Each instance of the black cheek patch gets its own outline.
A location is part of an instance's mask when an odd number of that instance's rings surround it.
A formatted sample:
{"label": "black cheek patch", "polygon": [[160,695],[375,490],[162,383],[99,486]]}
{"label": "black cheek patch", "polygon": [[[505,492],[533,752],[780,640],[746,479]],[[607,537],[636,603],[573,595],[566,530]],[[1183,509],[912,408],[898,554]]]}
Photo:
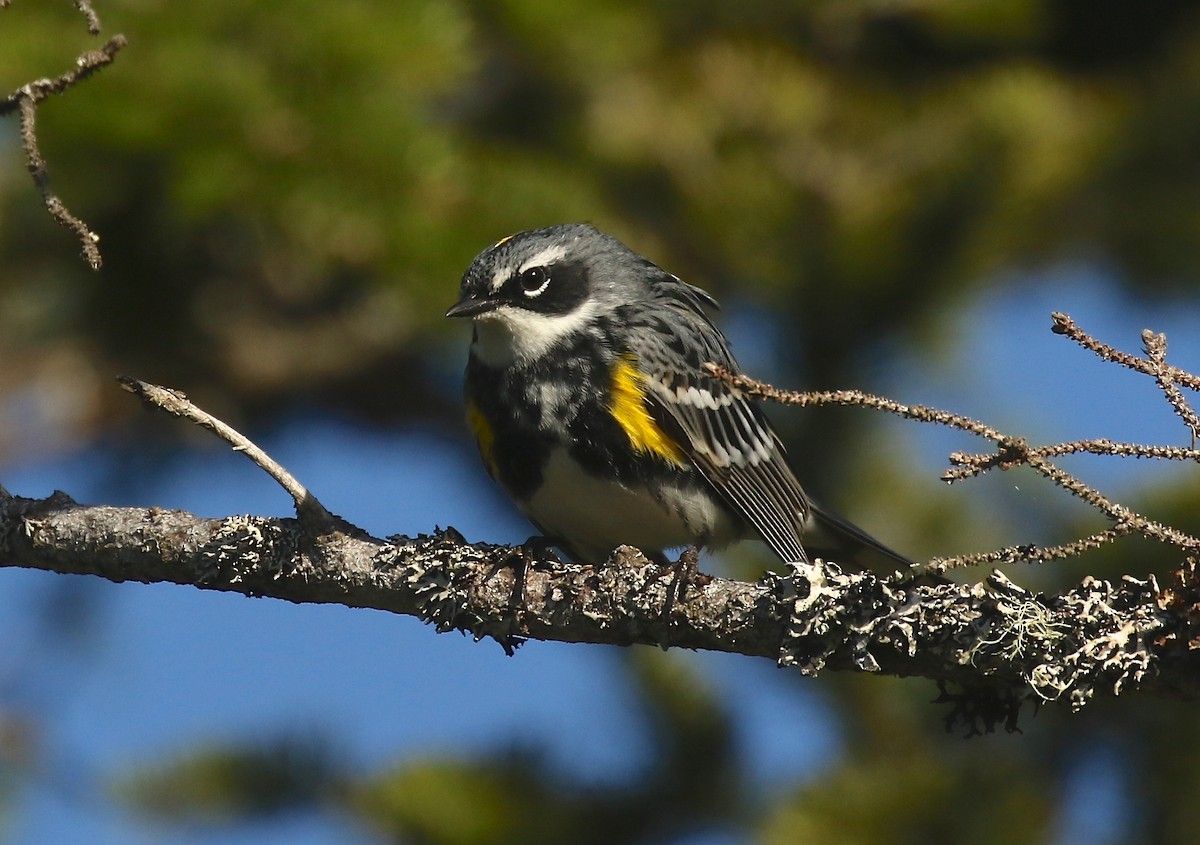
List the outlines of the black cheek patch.
{"label": "black cheek patch", "polygon": [[528,297],[521,289],[519,276],[514,276],[505,282],[505,290],[507,297],[513,304],[531,311],[551,316],[563,315],[573,312],[588,298],[589,286],[586,267],[582,263],[570,261],[560,261],[546,268],[550,279],[544,290],[536,297]]}

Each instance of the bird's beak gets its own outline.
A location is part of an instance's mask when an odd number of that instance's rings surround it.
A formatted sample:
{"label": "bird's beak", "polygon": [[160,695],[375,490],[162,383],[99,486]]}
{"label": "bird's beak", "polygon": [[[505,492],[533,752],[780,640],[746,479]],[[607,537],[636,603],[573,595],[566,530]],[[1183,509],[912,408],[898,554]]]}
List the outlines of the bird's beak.
{"label": "bird's beak", "polygon": [[475,294],[465,293],[460,300],[448,309],[445,316],[450,318],[465,317],[475,317],[495,309],[499,303],[494,300],[486,298],[478,298]]}

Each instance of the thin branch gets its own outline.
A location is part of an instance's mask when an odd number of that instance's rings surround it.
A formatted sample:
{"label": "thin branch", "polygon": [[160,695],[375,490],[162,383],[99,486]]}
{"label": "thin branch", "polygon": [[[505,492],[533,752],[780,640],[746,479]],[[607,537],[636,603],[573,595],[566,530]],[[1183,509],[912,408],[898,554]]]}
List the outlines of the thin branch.
{"label": "thin branch", "polygon": [[60,224],[74,233],[79,240],[85,258],[94,271],[101,267],[102,259],[98,246],[99,237],[80,219],[71,213],[60,199],[50,190],[48,170],[38,147],[36,131],[36,111],[39,104],[54,94],[58,94],[86,79],[101,68],[111,63],[117,54],[127,43],[123,35],[114,35],[100,50],[86,52],[77,58],[75,68],[53,79],[41,79],[24,85],[0,101],[0,117],[18,110],[22,144],[26,157],[27,168],[42,195],[45,207]]}
{"label": "thin branch", "polygon": [[19,88],[0,101],[0,116],[4,116],[17,108],[21,99],[28,98],[39,104],[53,95],[62,93],[69,88],[88,78],[100,69],[114,61],[118,52],[128,44],[123,34],[113,35],[105,45],[98,50],[88,51],[77,57],[73,69],[53,79],[45,78],[33,81]]}
{"label": "thin branch", "polygon": [[[1127,443],[1100,438],[1073,441],[1028,448],[1027,453],[1030,457],[1051,458],[1065,455],[1082,453],[1116,457],[1200,462],[1200,448]],[[955,452],[950,454],[950,462],[956,466],[942,474],[944,480],[955,481],[971,477],[996,467],[1005,469],[1006,453],[973,453]]]}
{"label": "thin branch", "polygon": [[943,559],[934,563],[941,568],[966,564],[960,561],[987,562],[1059,559],[1134,532],[1177,546],[1190,553],[1200,549],[1200,538],[1150,519],[1114,501],[1049,461],[1048,457],[1079,452],[1099,454],[1195,460],[1200,459],[1194,441],[1200,422],[1176,385],[1192,386],[1200,383],[1200,379],[1165,363],[1166,338],[1152,333],[1144,334],[1149,361],[1122,353],[1092,338],[1064,314],[1054,313],[1054,331],[1069,337],[1107,360],[1154,376],[1177,412],[1193,431],[1193,448],[1117,444],[1107,440],[1078,441],[1033,448],[1023,438],[1011,436],[971,418],[919,405],[908,405],[860,391],[786,391],[708,362],[704,366],[705,371],[744,393],[788,405],[855,405],[873,408],[914,420],[943,425],[991,440],[998,446],[995,455],[979,455],[957,452],[950,454],[951,467],[941,477],[950,484],[996,468],[1003,470],[1026,465],[1103,513],[1114,524],[1110,529],[1070,543],[1045,549],[1031,544],[1012,546],[986,553]]}
{"label": "thin branch", "polygon": [[[1144,359],[1116,349],[1095,339],[1078,327],[1069,315],[1061,312],[1054,312],[1052,329],[1054,333],[1063,335],[1097,355],[1102,359],[1151,376],[1156,375],[1152,364]],[[1191,390],[1200,390],[1200,377],[1174,366],[1167,366],[1165,370],[1168,376],[1177,383]]]}
{"label": "thin branch", "polygon": [[183,392],[148,383],[128,376],[120,376],[116,378],[124,389],[137,396],[145,403],[180,418],[186,419],[211,431],[261,468],[286,490],[293,499],[299,516],[306,521],[315,521],[317,529],[325,529],[334,523],[335,517],[294,476],[250,440],[230,426],[192,403]]}
{"label": "thin branch", "polygon": [[921,405],[908,405],[886,398],[856,390],[822,391],[789,391],[778,388],[743,374],[734,374],[718,364],[710,362],[703,365],[704,371],[748,395],[759,397],[782,404],[804,407],[812,405],[836,405],[869,407],[916,421],[934,423],[965,431],[998,442],[1004,440],[1005,436],[997,430],[969,417]]}
{"label": "thin branch", "polygon": [[[100,34],[101,28],[99,17],[92,7],[91,0],[75,0],[76,7],[85,17],[88,27],[89,34],[95,36]],[[0,0],[0,9],[6,8],[11,5],[11,0]]]}
{"label": "thin branch", "polygon": [[72,231],[80,242],[83,254],[92,270],[99,270],[102,265],[102,257],[98,247],[99,237],[79,218],[72,214],[59,197],[51,191],[47,169],[37,144],[36,127],[36,103],[31,97],[22,97],[20,101],[20,133],[29,171],[42,194],[45,207],[62,226]]}
{"label": "thin branch", "polygon": [[1076,557],[1086,551],[1096,549],[1120,537],[1135,533],[1134,525],[1125,523],[1068,543],[1045,547],[1034,544],[1022,544],[985,552],[948,557],[933,558],[928,565],[928,570],[943,574],[950,569],[989,565],[1029,562],[1040,563]]}
{"label": "thin branch", "polygon": [[1028,465],[1061,487],[1104,513],[1119,526],[1130,525],[1139,533],[1162,542],[1172,544],[1188,552],[1200,551],[1200,539],[1179,530],[1143,516],[1128,508],[1112,501],[1074,476],[1044,460],[1034,458]]}
{"label": "thin branch", "polygon": [[1142,332],[1143,342],[1151,368],[1153,377],[1176,414],[1181,418],[1190,431],[1191,437],[1191,445],[1195,447],[1197,436],[1200,432],[1200,418],[1189,404],[1170,373],[1170,368],[1166,361],[1167,340],[1165,334],[1152,332],[1148,329]]}
{"label": "thin branch", "polygon": [[87,22],[89,34],[97,36],[101,33],[101,24],[98,16],[92,7],[91,0],[76,0],[75,4],[78,10],[84,15]]}
{"label": "thin branch", "polygon": [[1121,535],[1136,532],[1190,551],[1200,549],[1200,539],[1159,522],[1149,519],[1110,499],[1089,485],[1046,460],[1037,450],[1024,447],[1022,441],[1009,438],[1001,448],[1001,454],[994,456],[974,456],[955,453],[949,457],[955,463],[964,458],[970,462],[968,466],[946,471],[942,476],[943,480],[951,482],[974,476],[993,467],[998,467],[1002,470],[1021,465],[1029,467],[1106,515],[1121,529]]}

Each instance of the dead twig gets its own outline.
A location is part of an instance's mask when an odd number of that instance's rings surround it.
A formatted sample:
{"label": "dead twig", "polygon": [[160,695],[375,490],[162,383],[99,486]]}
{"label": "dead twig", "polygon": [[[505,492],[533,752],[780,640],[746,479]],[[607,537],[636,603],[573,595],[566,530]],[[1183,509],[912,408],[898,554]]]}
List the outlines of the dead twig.
{"label": "dead twig", "polygon": [[79,241],[84,256],[92,270],[99,270],[102,265],[102,257],[98,247],[99,237],[79,218],[74,215],[50,188],[46,166],[38,147],[36,133],[36,106],[33,98],[25,97],[20,99],[20,131],[22,146],[26,153],[27,167],[42,194],[45,207],[60,224],[74,233]]}
{"label": "dead twig", "polygon": [[[1139,357],[1116,349],[1095,339],[1078,327],[1069,315],[1061,312],[1055,312],[1051,314],[1053,322],[1051,331],[1066,337],[1094,353],[1105,360],[1151,376],[1156,376],[1154,365]],[[1191,390],[1200,390],[1200,377],[1174,366],[1166,366],[1165,371],[1173,381]]]}
{"label": "dead twig", "polygon": [[[1100,438],[1081,440],[1028,448],[1028,455],[1032,457],[1051,458],[1063,455],[1082,453],[1106,456],[1200,462],[1200,449],[1185,447],[1127,443]],[[970,477],[998,466],[1004,469],[1005,453],[978,454],[974,453],[955,452],[950,455],[950,461],[956,466],[946,471],[942,476],[944,480],[955,481]]]}
{"label": "dead twig", "polygon": [[183,392],[152,384],[127,376],[119,376],[117,380],[123,388],[137,396],[150,406],[158,408],[174,416],[189,420],[211,431],[231,445],[233,449],[245,455],[281,485],[293,499],[299,518],[315,523],[317,528],[325,528],[334,523],[335,519],[319,500],[290,473],[250,440],[230,426],[192,403]]}
{"label": "dead twig", "polygon": [[[111,63],[127,42],[124,35],[114,35],[101,49],[83,53],[77,58],[73,69],[53,79],[43,78],[23,85],[0,101],[0,117],[15,111],[19,112],[21,142],[26,158],[26,165],[43,198],[44,206],[60,224],[74,233],[80,242],[84,257],[94,271],[102,266],[102,258],[98,247],[99,237],[80,219],[74,215],[50,188],[47,166],[39,150],[36,131],[36,113],[38,105],[52,95],[59,94],[86,79],[101,68]],[[99,22],[86,0],[76,4],[88,17],[90,30],[94,23],[98,34]]]}
{"label": "dead twig", "polygon": [[941,572],[952,567],[991,563],[1056,560],[1071,557],[1134,532],[1178,547],[1191,554],[1200,549],[1200,538],[1146,517],[1114,501],[1051,462],[1049,458],[1076,453],[1162,459],[1200,461],[1200,450],[1195,449],[1200,419],[1179,388],[1200,389],[1200,378],[1166,363],[1166,336],[1147,331],[1142,334],[1148,358],[1139,358],[1099,342],[1077,326],[1068,315],[1055,312],[1053,332],[1063,334],[1106,360],[1152,376],[1177,414],[1189,428],[1192,440],[1190,447],[1122,443],[1105,439],[1083,440],[1033,447],[1022,438],[1009,435],[969,417],[919,405],[909,405],[859,391],[785,391],[712,363],[704,364],[705,371],[744,393],[788,405],[854,405],[873,408],[906,418],[943,425],[988,439],[997,445],[993,454],[952,453],[949,458],[952,465],[941,477],[950,484],[998,468],[1002,470],[1025,465],[1104,514],[1114,524],[1108,529],[1066,544],[1048,547],[1024,544],[982,553],[935,559],[929,566]]}
{"label": "dead twig", "polygon": [[969,417],[921,405],[907,405],[893,400],[856,390],[820,391],[787,391],[745,375],[731,373],[720,365],[710,362],[702,366],[706,372],[748,395],[756,396],[785,405],[796,405],[802,407],[813,405],[837,405],[870,407],[913,420],[938,424],[965,431],[999,442],[1007,438],[1001,432]]}
{"label": "dead twig", "polygon": [[1195,446],[1197,436],[1200,432],[1200,419],[1187,401],[1172,375],[1171,368],[1166,362],[1167,341],[1165,334],[1153,332],[1147,329],[1143,331],[1142,338],[1153,377],[1176,414],[1181,418],[1191,433],[1191,446]]}
{"label": "dead twig", "polygon": [[91,4],[91,0],[76,0],[76,8],[84,15],[88,25],[89,34],[96,36],[100,34],[101,30],[101,24],[98,16]]}
{"label": "dead twig", "polygon": [[1120,537],[1134,533],[1134,527],[1129,524],[1122,524],[1068,543],[1046,547],[1029,544],[1017,545],[980,553],[935,558],[929,562],[928,569],[941,573],[953,568],[1023,562],[1036,562],[1041,563],[1075,557],[1088,550],[1096,549]]}

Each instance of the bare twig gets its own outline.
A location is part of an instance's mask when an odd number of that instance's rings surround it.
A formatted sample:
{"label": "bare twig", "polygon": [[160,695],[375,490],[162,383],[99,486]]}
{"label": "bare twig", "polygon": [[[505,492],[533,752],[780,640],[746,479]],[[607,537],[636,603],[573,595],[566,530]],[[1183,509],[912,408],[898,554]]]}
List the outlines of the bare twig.
{"label": "bare twig", "polygon": [[[1068,454],[1085,453],[1104,456],[1200,462],[1200,449],[1185,447],[1127,443],[1100,438],[1081,440],[1028,448],[1028,456],[1050,458]],[[950,455],[950,462],[956,466],[945,472],[942,477],[949,482],[974,476],[997,466],[1001,466],[1005,458],[1005,453],[980,454],[955,452]]]}
{"label": "bare twig", "polygon": [[88,30],[91,35],[96,36],[100,34],[101,30],[101,24],[98,16],[92,7],[91,0],[76,0],[76,7],[84,15],[88,25]]}
{"label": "bare twig", "polygon": [[[1078,327],[1069,315],[1059,312],[1054,312],[1052,329],[1054,333],[1063,335],[1106,360],[1148,375],[1155,376],[1153,365],[1145,360],[1100,342]],[[1191,390],[1200,390],[1200,377],[1174,366],[1166,366],[1165,371],[1173,381]]]}
{"label": "bare twig", "polygon": [[1044,460],[1034,458],[1028,465],[1055,483],[1104,513],[1120,527],[1127,524],[1133,527],[1137,532],[1162,542],[1173,544],[1189,552],[1200,550],[1200,539],[1159,522],[1149,519],[1122,505],[1115,503],[1072,475]]}
{"label": "bare twig", "polygon": [[1054,332],[1066,335],[1105,359],[1153,376],[1176,411],[1192,431],[1192,448],[1124,443],[1101,439],[1076,441],[1032,448],[1023,438],[1007,435],[972,418],[918,405],[909,405],[858,391],[786,391],[710,363],[704,365],[705,371],[745,393],[780,403],[799,406],[833,404],[870,407],[910,419],[943,425],[991,440],[998,446],[995,454],[984,455],[955,452],[950,455],[951,468],[942,475],[943,480],[953,483],[997,468],[1004,470],[1019,466],[1027,466],[1103,513],[1114,525],[1109,529],[1067,544],[1045,548],[1030,544],[1012,546],[989,552],[935,560],[930,566],[940,569],[977,563],[1062,559],[1135,532],[1192,552],[1200,550],[1200,539],[1149,518],[1113,501],[1047,459],[1060,455],[1079,453],[1200,461],[1200,451],[1195,449],[1195,437],[1200,428],[1200,420],[1177,386],[1200,386],[1200,378],[1165,363],[1166,337],[1149,332],[1143,334],[1149,361],[1123,353],[1092,338],[1064,314],[1054,313]]}
{"label": "bare twig", "polygon": [[331,525],[336,520],[314,496],[292,475],[250,440],[227,424],[196,406],[183,392],[144,382],[127,376],[120,376],[116,379],[127,390],[137,396],[149,405],[161,409],[174,416],[186,419],[208,429],[230,444],[234,450],[243,453],[281,485],[294,500],[298,515],[303,519],[315,522],[319,528]]}
{"label": "bare twig", "polygon": [[913,420],[939,424],[965,431],[999,442],[1007,438],[1002,433],[972,418],[920,405],[907,405],[893,400],[856,390],[824,391],[787,391],[742,374],[734,374],[718,364],[709,362],[703,365],[703,369],[709,374],[726,382],[743,393],[787,405],[807,406],[814,405],[838,405],[870,407]]}
{"label": "bare twig", "polygon": [[102,265],[102,257],[98,247],[99,237],[80,219],[70,212],[63,202],[51,191],[46,166],[38,148],[35,125],[36,119],[36,103],[31,97],[22,97],[20,101],[20,133],[27,160],[27,167],[42,194],[45,207],[60,224],[74,233],[79,241],[85,258],[93,270],[98,270]]}
{"label": "bare twig", "polygon": [[947,557],[935,558],[929,562],[928,569],[942,574],[949,569],[985,565],[1026,562],[1040,563],[1076,557],[1085,551],[1098,548],[1120,537],[1134,533],[1134,525],[1125,523],[1068,543],[1045,547],[1029,544],[1011,546],[986,552]]}
{"label": "bare twig", "polygon": [[1191,407],[1171,375],[1169,366],[1166,361],[1167,340],[1165,334],[1153,332],[1147,329],[1143,331],[1143,342],[1151,368],[1153,377],[1177,415],[1182,419],[1189,429],[1191,436],[1191,446],[1195,446],[1197,436],[1200,432],[1200,419]]}
{"label": "bare twig", "polygon": [[86,52],[77,58],[75,68],[53,79],[42,79],[27,83],[0,101],[0,117],[19,110],[20,120],[20,134],[28,168],[42,196],[46,208],[60,224],[74,232],[80,242],[83,253],[91,268],[98,271],[103,261],[98,247],[99,237],[81,220],[72,214],[65,205],[50,189],[47,167],[38,147],[36,131],[36,110],[38,105],[52,95],[57,94],[82,81],[113,61],[116,55],[127,43],[123,35],[118,35],[112,37],[100,50]]}
{"label": "bare twig", "polygon": [[1146,536],[1190,550],[1200,548],[1200,539],[1145,517],[1109,499],[1094,488],[1049,462],[1034,449],[1023,447],[1023,441],[1011,439],[1002,444],[1000,455],[993,456],[964,456],[957,452],[950,456],[952,462],[965,457],[969,459],[982,458],[968,466],[946,471],[941,478],[950,482],[977,475],[993,467],[998,467],[1002,470],[1021,465],[1028,466],[1103,513],[1124,529],[1121,533],[1139,532]]}
{"label": "bare twig", "polygon": [[36,104],[46,100],[49,96],[60,93],[91,76],[98,70],[112,62],[119,51],[127,45],[127,40],[122,34],[114,35],[101,49],[82,53],[75,61],[75,68],[53,79],[45,78],[33,81],[21,87],[0,101],[0,117],[18,109],[20,99],[31,98]]}

